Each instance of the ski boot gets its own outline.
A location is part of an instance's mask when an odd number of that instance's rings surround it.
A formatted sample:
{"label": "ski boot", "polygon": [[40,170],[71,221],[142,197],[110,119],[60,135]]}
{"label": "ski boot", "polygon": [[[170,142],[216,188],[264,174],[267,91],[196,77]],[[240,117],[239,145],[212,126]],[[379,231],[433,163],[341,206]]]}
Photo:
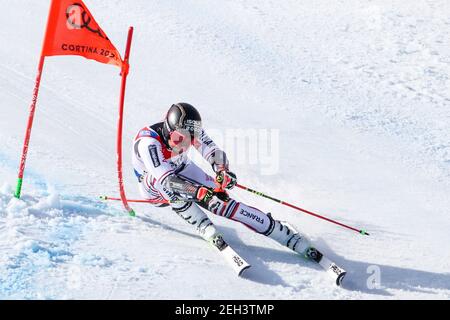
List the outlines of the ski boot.
{"label": "ski boot", "polygon": [[340,286],[346,274],[346,271],[335,263],[326,257],[318,250],[312,246],[308,240],[291,226],[285,222],[275,220],[274,221],[269,213],[268,215],[272,220],[272,226],[266,234],[268,237],[289,248],[308,260],[315,262],[321,266],[334,280],[337,286]]}
{"label": "ski boot", "polygon": [[182,218],[187,222],[195,227],[197,232],[202,238],[208,242],[210,242],[218,235],[218,231],[216,229],[214,225],[204,212],[193,202],[186,202],[181,206],[177,208],[173,207],[173,210]]}
{"label": "ski boot", "polygon": [[302,235],[290,225],[288,223],[276,220],[273,219],[269,212],[268,216],[271,220],[271,226],[265,234],[268,237],[276,241],[282,245],[285,246],[304,257],[309,258],[307,254],[310,247],[310,242]]}

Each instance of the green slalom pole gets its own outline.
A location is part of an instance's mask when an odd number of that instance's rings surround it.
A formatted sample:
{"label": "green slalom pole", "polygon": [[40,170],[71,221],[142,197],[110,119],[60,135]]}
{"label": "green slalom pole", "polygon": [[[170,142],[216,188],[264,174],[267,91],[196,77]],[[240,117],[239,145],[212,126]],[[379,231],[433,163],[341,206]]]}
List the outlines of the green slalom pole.
{"label": "green slalom pole", "polygon": [[18,178],[16,188],[14,195],[15,198],[16,196],[16,198],[20,199],[22,186],[23,182],[23,178]]}

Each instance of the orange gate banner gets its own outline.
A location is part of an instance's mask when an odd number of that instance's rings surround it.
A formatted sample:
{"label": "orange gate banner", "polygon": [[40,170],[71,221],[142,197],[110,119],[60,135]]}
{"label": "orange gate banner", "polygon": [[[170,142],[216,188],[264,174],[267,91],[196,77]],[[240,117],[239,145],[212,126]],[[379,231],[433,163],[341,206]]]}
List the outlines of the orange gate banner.
{"label": "orange gate banner", "polygon": [[85,4],[80,0],[52,0],[45,37],[42,54],[44,56],[73,55],[83,56],[88,59],[92,59],[102,63],[123,67],[123,61],[120,54],[97,23]]}

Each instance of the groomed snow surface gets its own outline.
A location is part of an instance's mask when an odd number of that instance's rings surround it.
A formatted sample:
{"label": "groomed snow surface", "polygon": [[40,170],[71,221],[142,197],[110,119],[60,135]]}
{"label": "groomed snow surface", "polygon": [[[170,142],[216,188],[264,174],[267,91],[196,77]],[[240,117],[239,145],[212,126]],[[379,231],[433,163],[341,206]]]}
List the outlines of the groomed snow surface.
{"label": "groomed snow surface", "polygon": [[[312,238],[317,247],[349,271],[344,287],[339,289],[316,265],[305,261],[284,248],[238,224],[211,216],[232,246],[254,266],[245,278],[238,278],[213,249],[198,237],[190,226],[168,209],[157,209],[144,205],[134,205],[138,217],[129,218],[118,203],[101,203],[98,195],[117,195],[115,140],[119,84],[119,69],[76,57],[56,57],[47,59],[32,136],[22,199],[12,198],[34,79],[50,1],[3,0],[3,26],[0,30],[0,142],[0,299],[450,299],[450,196],[450,4],[447,0],[387,1],[243,1],[159,1],[137,0],[124,1],[84,0],[114,44],[123,51],[128,25],[136,27],[127,97],[124,136],[124,162],[125,184],[129,198],[139,197],[128,154],[134,133],[141,127],[159,121],[172,102],[187,101],[200,109],[206,126],[224,146],[241,183],[338,220],[368,230],[372,236],[365,237],[241,191],[232,191],[232,196],[287,221]],[[240,158],[240,149],[224,142],[232,129],[275,130],[274,141],[259,138],[257,152],[270,143],[273,154],[258,153],[256,159]]]}

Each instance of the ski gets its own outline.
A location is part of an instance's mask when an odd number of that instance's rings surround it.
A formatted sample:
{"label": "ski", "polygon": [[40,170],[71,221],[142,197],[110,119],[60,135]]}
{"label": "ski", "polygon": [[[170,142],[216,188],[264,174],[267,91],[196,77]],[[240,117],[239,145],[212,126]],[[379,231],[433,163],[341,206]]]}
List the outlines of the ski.
{"label": "ski", "polygon": [[244,260],[230,245],[228,245],[221,235],[216,235],[209,241],[212,245],[214,247],[219,251],[227,262],[238,275],[238,276],[242,276],[243,272],[252,266]]}
{"label": "ski", "polygon": [[312,247],[311,247],[306,250],[305,257],[319,264],[327,273],[329,275],[333,278],[337,286],[341,286],[343,280],[346,274],[346,271],[335,263],[326,257],[318,250]]}

